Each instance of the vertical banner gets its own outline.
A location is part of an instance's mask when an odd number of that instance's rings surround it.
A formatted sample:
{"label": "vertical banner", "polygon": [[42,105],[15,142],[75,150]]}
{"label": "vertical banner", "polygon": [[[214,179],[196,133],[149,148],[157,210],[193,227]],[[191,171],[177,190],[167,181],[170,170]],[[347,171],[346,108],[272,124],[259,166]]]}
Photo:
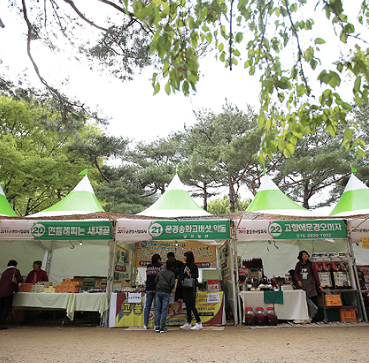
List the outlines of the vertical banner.
{"label": "vertical banner", "polygon": [[115,262],[114,275],[114,283],[118,283],[123,281],[124,280],[130,280],[129,262],[129,251],[118,244],[117,243],[116,250]]}
{"label": "vertical banner", "polygon": [[229,240],[228,240],[220,247],[219,248],[219,255],[221,270],[221,272],[223,280],[230,279],[231,277],[230,260],[231,256],[230,255]]}

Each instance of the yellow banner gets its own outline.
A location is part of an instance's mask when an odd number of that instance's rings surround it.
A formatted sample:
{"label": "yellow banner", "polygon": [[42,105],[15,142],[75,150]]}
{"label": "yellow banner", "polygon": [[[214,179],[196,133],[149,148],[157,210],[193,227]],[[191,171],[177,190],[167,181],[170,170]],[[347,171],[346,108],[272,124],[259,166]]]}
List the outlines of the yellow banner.
{"label": "yellow banner", "polygon": [[216,268],[216,246],[190,242],[179,242],[173,241],[169,242],[153,241],[149,241],[147,242],[140,242],[135,250],[134,257],[134,267],[144,267],[151,263],[151,258],[153,254],[160,254],[162,262],[166,261],[168,252],[173,252],[177,260],[184,262],[184,253],[187,251],[192,251],[194,255],[196,266],[203,268]]}
{"label": "yellow banner", "polygon": [[[210,325],[222,325],[223,312],[224,308],[223,296],[223,292],[212,293],[202,292],[198,292],[197,295],[196,304],[202,323]],[[116,327],[139,326],[143,326],[144,320],[144,294],[141,303],[132,304],[128,303],[127,293],[118,293],[115,325]],[[187,320],[187,313],[185,305],[181,300],[177,301],[173,301],[174,294],[172,294],[171,302],[169,305],[166,326],[174,326],[183,325]],[[155,308],[152,307],[150,311],[149,320],[149,327],[154,327]]]}
{"label": "yellow banner", "polygon": [[369,249],[369,237],[362,237],[362,248]]}

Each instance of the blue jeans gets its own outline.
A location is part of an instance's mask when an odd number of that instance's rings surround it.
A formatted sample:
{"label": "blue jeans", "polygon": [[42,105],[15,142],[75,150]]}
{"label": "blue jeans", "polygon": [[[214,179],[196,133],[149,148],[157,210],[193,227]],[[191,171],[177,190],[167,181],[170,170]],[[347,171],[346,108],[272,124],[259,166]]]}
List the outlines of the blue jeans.
{"label": "blue jeans", "polygon": [[150,312],[151,306],[155,296],[155,292],[147,292],[146,295],[145,307],[144,312],[144,325],[148,326]]}
{"label": "blue jeans", "polygon": [[159,326],[160,324],[160,329],[164,329],[166,324],[166,320],[168,312],[169,303],[170,297],[171,294],[165,292],[157,291],[155,297],[155,326]]}

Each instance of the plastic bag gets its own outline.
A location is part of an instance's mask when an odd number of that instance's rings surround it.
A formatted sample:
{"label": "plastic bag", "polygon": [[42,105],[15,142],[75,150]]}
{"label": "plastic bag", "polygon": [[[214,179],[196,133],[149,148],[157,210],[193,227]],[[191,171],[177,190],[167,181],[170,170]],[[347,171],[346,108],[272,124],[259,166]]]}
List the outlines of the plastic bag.
{"label": "plastic bag", "polygon": [[308,314],[311,319],[316,315],[318,311],[318,307],[316,306],[312,300],[307,297],[306,298],[308,310]]}

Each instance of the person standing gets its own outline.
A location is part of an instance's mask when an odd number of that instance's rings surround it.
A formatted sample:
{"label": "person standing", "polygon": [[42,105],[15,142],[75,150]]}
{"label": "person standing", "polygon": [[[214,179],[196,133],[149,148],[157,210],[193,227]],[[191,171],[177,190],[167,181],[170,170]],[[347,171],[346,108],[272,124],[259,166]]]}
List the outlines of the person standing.
{"label": "person standing", "polygon": [[184,266],[184,263],[182,261],[178,260],[175,258],[175,254],[172,252],[168,252],[167,255],[167,259],[173,260],[175,264],[173,270],[174,272],[177,279],[179,275],[181,270]]}
{"label": "person standing", "polygon": [[166,325],[166,320],[168,312],[169,302],[171,293],[175,285],[175,274],[172,270],[174,266],[174,260],[166,260],[166,269],[161,270],[156,277],[155,281],[156,283],[155,308],[155,332],[165,333],[167,332]]}
{"label": "person standing", "polygon": [[[16,267],[18,263],[14,260],[10,260],[8,263],[7,268],[3,273],[0,280],[0,330],[7,329],[8,327],[4,325],[7,317],[12,308],[14,293],[19,291],[18,284],[24,282],[19,270]],[[16,279],[16,281],[12,282]]]}
{"label": "person standing", "polygon": [[34,283],[42,281],[49,281],[46,271],[42,270],[41,268],[42,262],[38,260],[33,262],[33,269],[28,275],[25,282],[28,283]]}
{"label": "person standing", "polygon": [[[179,289],[180,289],[183,297],[183,301],[186,305],[187,315],[187,322],[181,326],[182,329],[186,329],[199,330],[203,328],[200,317],[195,305],[196,299],[196,285],[197,279],[199,275],[198,269],[195,263],[193,252],[188,251],[184,253],[185,265],[180,274],[178,280]],[[185,279],[192,278],[196,281],[192,288],[185,288],[182,286]],[[191,328],[192,314],[194,315],[196,320],[196,324]]]}
{"label": "person standing", "polygon": [[146,296],[144,312],[144,329],[148,329],[148,325],[151,306],[155,296],[156,290],[156,286],[155,279],[162,267],[160,255],[158,254],[154,254],[151,259],[152,263],[147,266],[146,275]]}
{"label": "person standing", "polygon": [[302,289],[306,292],[306,296],[317,305],[317,297],[318,295],[317,288],[322,291],[325,291],[321,286],[319,276],[315,267],[313,263],[309,259],[310,256],[307,251],[299,251],[298,260],[299,260],[296,265],[294,275],[297,287]]}

